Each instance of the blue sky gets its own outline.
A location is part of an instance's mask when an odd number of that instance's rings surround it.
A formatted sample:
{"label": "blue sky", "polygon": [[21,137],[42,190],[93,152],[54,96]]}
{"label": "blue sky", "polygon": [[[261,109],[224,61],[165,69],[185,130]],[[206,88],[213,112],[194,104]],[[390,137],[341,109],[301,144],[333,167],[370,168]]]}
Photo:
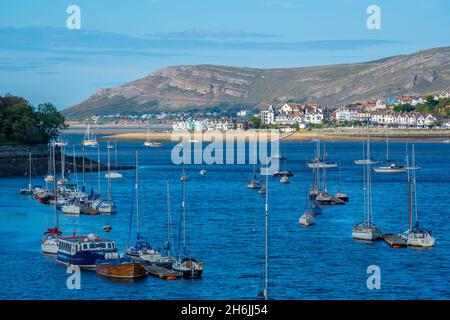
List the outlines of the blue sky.
{"label": "blue sky", "polygon": [[[1,0],[0,5],[0,95],[7,92],[23,96],[35,104],[49,100],[62,109],[82,101],[100,88],[115,86],[143,77],[156,70],[171,65],[194,64],[213,64],[265,68],[294,67],[367,61],[398,54],[412,53],[419,50],[450,45],[450,0],[313,0],[225,0],[134,0],[130,1],[108,0]],[[67,30],[66,25],[66,8],[73,3],[81,8],[81,30]],[[381,8],[381,30],[370,30],[366,27],[367,7],[374,4]]]}

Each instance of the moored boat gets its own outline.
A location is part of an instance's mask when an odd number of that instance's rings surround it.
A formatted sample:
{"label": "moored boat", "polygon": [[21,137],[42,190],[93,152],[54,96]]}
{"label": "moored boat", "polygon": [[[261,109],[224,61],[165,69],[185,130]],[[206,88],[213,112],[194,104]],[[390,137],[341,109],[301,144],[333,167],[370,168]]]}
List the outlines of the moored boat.
{"label": "moored boat", "polygon": [[57,259],[58,262],[65,265],[74,265],[83,268],[92,269],[96,267],[96,261],[100,259],[111,258],[117,258],[117,251],[115,242],[111,240],[101,238],[94,234],[87,234],[89,235],[71,236],[60,237],[58,242]]}
{"label": "moored boat", "polygon": [[133,279],[145,277],[147,276],[146,270],[142,264],[128,257],[120,257],[122,258],[110,259],[100,259],[96,261],[96,273],[102,276],[110,278],[127,279]]}
{"label": "moored boat", "polygon": [[313,215],[309,212],[305,212],[299,219],[299,224],[300,224],[304,226],[310,226],[314,224],[315,224],[315,219]]}

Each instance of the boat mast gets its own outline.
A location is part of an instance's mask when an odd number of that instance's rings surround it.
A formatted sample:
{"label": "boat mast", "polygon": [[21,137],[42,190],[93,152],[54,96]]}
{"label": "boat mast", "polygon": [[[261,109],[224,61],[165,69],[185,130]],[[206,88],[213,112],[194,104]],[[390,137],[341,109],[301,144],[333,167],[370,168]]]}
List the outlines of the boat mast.
{"label": "boat mast", "polygon": [[408,143],[406,143],[406,164],[408,169],[407,172],[407,176],[408,198],[409,218],[409,232],[411,231],[413,227],[412,208],[412,203],[411,184],[411,174],[409,168],[409,160],[408,147]]}
{"label": "boat mast", "polygon": [[388,163],[389,161],[389,135],[387,131],[386,133],[386,159]]}
{"label": "boat mast", "polygon": [[86,188],[85,173],[85,148],[83,144],[82,149],[82,190],[84,193]]}
{"label": "boat mast", "polygon": [[63,146],[60,147],[61,157],[61,170],[62,182],[64,185],[65,179],[65,155],[63,151]]}
{"label": "boat mast", "polygon": [[29,152],[29,190],[32,190],[32,167],[31,163],[32,159],[31,152]]}
{"label": "boat mast", "polygon": [[[367,161],[366,169],[367,183],[367,220],[369,225],[371,225],[372,221],[372,203],[371,182],[371,162]],[[367,159],[371,159],[370,151],[370,145],[369,142],[366,149],[367,151]],[[369,119],[368,121],[368,127],[369,125]]]}
{"label": "boat mast", "polygon": [[264,279],[265,277],[264,286],[264,299],[268,301],[268,191],[269,187],[268,182],[268,167],[266,167],[266,191],[265,212],[265,264]]}
{"label": "boat mast", "polygon": [[170,185],[168,177],[166,181],[167,189],[167,225],[168,235],[167,254],[170,258],[171,254],[172,234],[172,220],[171,215],[170,196]]}
{"label": "boat mast", "polygon": [[78,191],[78,181],[77,168],[75,152],[75,147],[73,144],[73,170],[75,177],[75,184]]}
{"label": "boat mast", "polygon": [[417,201],[416,182],[416,170],[415,155],[414,142],[412,145],[412,159],[413,179],[413,186],[412,190],[413,194],[413,199],[412,197],[415,215],[415,222],[417,225],[418,221],[418,216]]}
{"label": "boat mast", "polygon": [[108,141],[107,152],[108,159],[107,166],[107,178],[108,176],[107,183],[107,200],[109,204],[110,202],[111,194],[110,196],[111,190],[111,185],[110,168],[110,145]]}
{"label": "boat mast", "polygon": [[139,175],[138,156],[138,152],[136,149],[136,161],[135,159],[136,165],[136,179],[135,183],[136,197],[136,237],[138,241],[139,239]]}
{"label": "boat mast", "polygon": [[57,196],[57,190],[56,171],[56,157],[55,147],[54,143],[52,147],[53,151],[53,156],[52,154],[53,160],[53,174],[54,178],[53,182],[54,186],[54,197],[55,205],[54,203],[55,211],[55,220],[56,228],[59,228],[59,221],[58,214],[57,201],[58,197]]}
{"label": "boat mast", "polygon": [[117,146],[117,142],[115,139],[115,146],[114,144],[115,154],[115,164],[117,170],[118,162],[118,155]]}
{"label": "boat mast", "polygon": [[186,255],[186,203],[185,184],[185,180],[187,179],[183,179],[182,184],[182,222],[183,242],[183,255]]}
{"label": "boat mast", "polygon": [[100,146],[98,146],[97,153],[97,176],[98,192],[100,198],[101,192],[100,175],[101,170],[100,169]]}

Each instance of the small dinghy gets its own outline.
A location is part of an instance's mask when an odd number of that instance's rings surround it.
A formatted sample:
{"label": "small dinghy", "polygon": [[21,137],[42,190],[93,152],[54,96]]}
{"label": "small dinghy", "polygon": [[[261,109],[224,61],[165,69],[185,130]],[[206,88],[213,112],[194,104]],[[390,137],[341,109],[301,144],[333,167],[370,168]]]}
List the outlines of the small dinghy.
{"label": "small dinghy", "polygon": [[111,278],[128,279],[135,279],[140,278],[148,276],[143,265],[139,262],[135,261],[129,257],[120,257],[122,258],[108,259],[100,259],[96,261],[96,273],[102,276]]}
{"label": "small dinghy", "polygon": [[305,212],[300,218],[298,223],[304,226],[310,226],[314,224],[315,224],[315,219],[313,215],[309,212]]}

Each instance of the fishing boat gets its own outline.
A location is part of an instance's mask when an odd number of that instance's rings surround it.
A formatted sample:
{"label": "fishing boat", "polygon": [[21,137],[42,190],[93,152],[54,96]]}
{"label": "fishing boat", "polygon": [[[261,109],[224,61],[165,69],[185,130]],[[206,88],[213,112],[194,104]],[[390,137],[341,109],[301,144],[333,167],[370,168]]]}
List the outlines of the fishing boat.
{"label": "fishing boat", "polygon": [[33,187],[32,184],[32,163],[31,151],[29,154],[29,164],[28,173],[29,179],[28,188],[21,189],[19,192],[21,195],[33,195],[34,193]]}
{"label": "fishing boat", "polygon": [[180,217],[180,235],[178,241],[178,255],[176,259],[173,263],[171,267],[174,271],[182,273],[183,278],[201,278],[203,271],[203,263],[198,261],[189,254],[187,253],[186,240],[186,194],[185,189],[186,181],[182,181],[182,211]]}
{"label": "fishing boat", "polygon": [[337,205],[344,205],[345,203],[345,201],[341,200],[342,199],[336,197],[329,194],[325,191],[322,191],[316,196],[314,200],[320,205],[322,206]]}
{"label": "fishing boat", "polygon": [[[364,197],[363,212],[363,221],[353,226],[352,231],[352,237],[357,240],[372,241],[379,240],[382,236],[381,232],[372,221],[372,212],[371,171],[371,164],[364,164],[363,171],[364,192],[363,199]],[[366,159],[370,159],[370,144],[368,141],[366,150],[367,154]]]}
{"label": "fishing boat", "polygon": [[82,141],[82,145],[86,147],[98,147],[98,143],[96,138],[92,131],[91,132],[90,124],[88,123],[84,138]]}
{"label": "fishing boat", "polygon": [[58,262],[65,265],[74,265],[81,268],[92,269],[96,268],[96,261],[99,260],[118,258],[116,246],[115,242],[111,240],[102,238],[94,234],[87,234],[89,235],[67,236],[60,237],[58,242],[57,259]]}
{"label": "fishing boat", "polygon": [[206,176],[207,175],[207,171],[205,169],[201,169],[203,170],[200,170],[199,174],[202,176]]}
{"label": "fishing boat", "polygon": [[[107,199],[101,202],[97,208],[97,209],[99,213],[107,214],[116,213],[117,211],[117,206],[113,200],[111,198],[111,194],[112,184],[111,179],[107,179]],[[110,169],[111,166],[110,161],[110,150],[108,147],[107,152],[108,157],[107,170],[107,175],[109,176],[111,172]]]}
{"label": "fishing boat", "polygon": [[387,165],[374,168],[373,169],[375,172],[380,173],[404,173],[408,170],[406,166],[399,165],[389,159],[389,137],[390,136],[386,135],[386,164]]}
{"label": "fishing boat", "polygon": [[96,261],[96,273],[102,276],[110,278],[127,279],[135,279],[145,277],[148,275],[143,265],[139,262],[135,261],[129,257],[121,257],[114,259],[100,259]]}
{"label": "fishing boat", "polygon": [[[419,223],[418,216],[417,196],[416,179],[416,169],[409,169],[408,172],[408,196],[409,218],[409,228],[405,231],[400,234],[401,239],[406,240],[407,246],[416,247],[433,247],[435,244],[435,239],[432,235],[430,230],[421,227]],[[415,159],[415,155],[414,144],[412,144],[412,168],[416,168]],[[413,212],[415,217],[413,217]],[[413,223],[413,218],[415,220]]]}

